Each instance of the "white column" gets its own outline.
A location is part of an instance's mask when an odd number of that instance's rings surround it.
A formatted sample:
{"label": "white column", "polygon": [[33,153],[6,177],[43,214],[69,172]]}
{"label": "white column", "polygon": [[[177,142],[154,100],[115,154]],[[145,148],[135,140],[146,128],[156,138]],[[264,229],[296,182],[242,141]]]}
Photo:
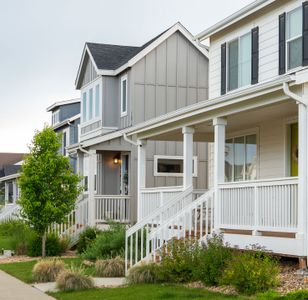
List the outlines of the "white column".
{"label": "white column", "polygon": [[146,186],[146,141],[142,140],[143,141],[139,140],[138,143],[138,151],[137,176],[137,180],[138,200],[137,217],[138,223],[141,219],[142,206],[141,197],[141,189],[145,188]]}
{"label": "white column", "polygon": [[193,185],[193,140],[194,128],[190,127],[184,127],[182,128],[183,138],[183,185],[184,189],[186,189]]}
{"label": "white column", "polygon": [[7,204],[9,201],[9,182],[5,182],[5,203]]}
{"label": "white column", "polygon": [[88,220],[89,226],[95,226],[96,224],[95,200],[94,198],[95,194],[95,177],[97,165],[97,161],[96,150],[90,150],[89,153],[89,164],[88,185],[88,195],[89,199],[88,210]]}
{"label": "white column", "polygon": [[13,203],[16,204],[17,198],[17,184],[16,180],[14,180],[12,181],[13,191]]}
{"label": "white column", "polygon": [[219,202],[220,204],[218,184],[224,182],[225,172],[225,129],[227,122],[225,118],[213,118],[214,134],[214,176],[213,176],[215,196],[214,199],[214,229],[219,232],[219,228],[220,222],[219,218],[220,212],[219,214],[220,209]]}

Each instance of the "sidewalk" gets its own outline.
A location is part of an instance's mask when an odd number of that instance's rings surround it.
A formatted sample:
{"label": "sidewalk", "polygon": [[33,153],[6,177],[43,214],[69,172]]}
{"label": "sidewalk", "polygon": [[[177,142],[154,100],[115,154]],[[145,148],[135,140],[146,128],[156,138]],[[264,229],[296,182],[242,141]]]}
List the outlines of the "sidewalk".
{"label": "sidewalk", "polygon": [[34,288],[11,276],[2,271],[0,271],[0,300],[53,300],[55,299],[51,297]]}

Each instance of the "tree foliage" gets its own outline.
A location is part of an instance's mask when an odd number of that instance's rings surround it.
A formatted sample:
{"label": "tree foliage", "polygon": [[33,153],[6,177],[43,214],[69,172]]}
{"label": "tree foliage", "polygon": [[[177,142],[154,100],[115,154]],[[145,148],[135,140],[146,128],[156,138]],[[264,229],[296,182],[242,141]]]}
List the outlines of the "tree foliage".
{"label": "tree foliage", "polygon": [[[22,166],[22,172],[19,181],[19,186],[22,193],[18,203],[22,206],[21,214],[29,223],[39,235],[43,238],[49,226],[53,223],[62,223],[67,215],[73,210],[76,200],[81,190],[79,186],[80,178],[78,175],[74,174],[68,158],[60,154],[59,150],[61,146],[61,135],[56,134],[51,127],[46,127],[40,132],[36,132],[30,147],[30,153],[25,159]],[[44,251],[44,243],[41,251]]]}

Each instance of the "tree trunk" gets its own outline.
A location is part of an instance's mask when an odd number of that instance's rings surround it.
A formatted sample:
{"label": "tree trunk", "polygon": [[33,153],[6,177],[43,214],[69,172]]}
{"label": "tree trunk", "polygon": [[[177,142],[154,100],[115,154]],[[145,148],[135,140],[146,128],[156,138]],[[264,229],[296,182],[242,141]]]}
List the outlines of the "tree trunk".
{"label": "tree trunk", "polygon": [[46,233],[44,233],[42,237],[42,257],[45,258],[46,256]]}

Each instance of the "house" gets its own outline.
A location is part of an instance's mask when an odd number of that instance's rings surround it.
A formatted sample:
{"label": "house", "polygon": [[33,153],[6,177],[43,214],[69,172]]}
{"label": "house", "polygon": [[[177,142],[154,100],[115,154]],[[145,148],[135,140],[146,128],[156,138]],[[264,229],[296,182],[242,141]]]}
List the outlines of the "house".
{"label": "house", "polygon": [[[128,129],[155,118],[159,118],[168,113],[204,100],[208,98],[208,61],[206,48],[193,41],[193,36],[179,22],[140,47],[90,43],[85,44],[76,80],[76,87],[81,93],[80,143],[68,147],[68,153],[78,155],[78,170],[84,177],[85,190],[76,208],[78,226],[94,225],[103,226],[109,220],[125,223],[134,223],[165,203],[168,197],[182,192],[183,170],[183,162],[182,141],[150,141],[146,146],[149,151],[144,163],[147,167],[146,181],[138,188],[143,188],[145,183],[153,189],[142,193],[145,202],[152,200],[146,205],[137,207],[137,167],[138,147],[134,141],[126,137],[125,133]],[[207,189],[207,143],[195,143],[192,161],[193,178],[196,193]],[[151,197],[156,197],[153,202]]]}
{"label": "house", "polygon": [[[47,108],[47,112],[52,112],[51,124],[55,132],[62,135],[62,142],[60,151],[64,156],[68,156],[67,148],[72,144],[78,143],[79,139],[80,112],[80,111],[80,98],[72,99],[56,102]],[[71,164],[76,172],[77,157],[72,155],[70,159]]]}
{"label": "house", "polygon": [[[139,146],[138,157],[138,176],[139,196],[146,191],[152,192],[153,196],[146,198],[148,202],[155,201],[155,188],[144,188],[144,178],[148,167],[145,162],[147,148],[142,146],[156,140],[173,141],[183,139],[184,171],[183,192],[175,196],[169,196],[166,204],[150,213],[127,231],[126,240],[126,261],[132,266],[143,260],[155,260],[161,247],[173,238],[179,238],[192,235],[204,241],[214,233],[222,232],[226,242],[244,249],[251,244],[257,244],[277,254],[299,257],[306,265],[307,249],[307,229],[308,207],[307,203],[308,171],[308,118],[308,1],[257,0],[230,16],[197,35],[194,40],[209,44],[209,99],[180,109],[156,119],[149,120],[139,126],[132,127],[126,133],[127,138],[133,138]],[[209,146],[209,162],[208,166],[209,190],[196,199],[192,194],[192,172],[193,142],[207,142]],[[142,206],[144,200],[141,195],[138,200],[138,205]]]}
{"label": "house", "polygon": [[[25,154],[6,153],[2,154],[0,152],[0,200],[4,199],[4,207],[0,213],[0,221],[2,221],[16,216],[20,208],[17,202],[19,195],[17,180],[20,175],[22,160]],[[70,144],[74,144],[78,142],[79,138],[80,108],[80,99],[71,99],[57,102],[48,107],[47,111],[52,113],[52,120],[51,124],[56,133],[62,134],[62,144],[60,150],[62,154],[68,156],[66,149]],[[70,155],[70,161],[72,166],[76,171],[76,156]]]}

